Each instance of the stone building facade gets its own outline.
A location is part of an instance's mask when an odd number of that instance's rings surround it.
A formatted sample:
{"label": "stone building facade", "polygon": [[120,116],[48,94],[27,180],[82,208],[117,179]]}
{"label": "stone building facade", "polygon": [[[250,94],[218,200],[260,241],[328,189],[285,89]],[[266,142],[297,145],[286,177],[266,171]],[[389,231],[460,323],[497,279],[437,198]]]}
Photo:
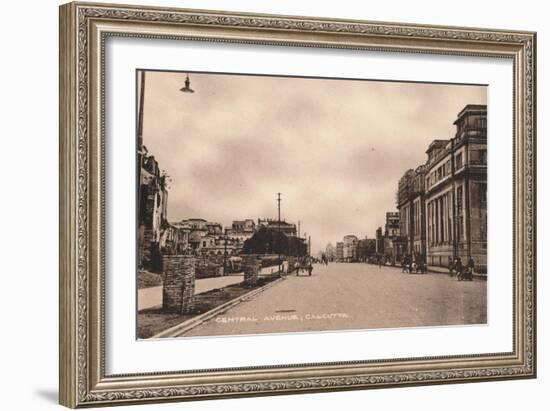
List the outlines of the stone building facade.
{"label": "stone building facade", "polygon": [[487,261],[487,110],[485,105],[467,105],[457,116],[455,121],[456,133],[452,139],[445,141],[437,140],[437,144],[432,143],[428,149],[428,162],[426,166],[426,207],[428,264],[446,266],[449,260],[458,256],[465,262],[473,258],[477,271],[486,271]]}
{"label": "stone building facade", "polygon": [[[460,257],[465,264],[472,257],[478,272],[486,272],[487,258],[487,109],[485,105],[467,105],[458,114],[454,123],[456,130],[454,138],[433,140],[426,150],[427,158],[426,163],[405,172],[399,181],[396,201],[399,212],[400,236],[406,254],[422,256],[429,265],[446,266],[456,257]],[[377,238],[382,242],[381,232]]]}

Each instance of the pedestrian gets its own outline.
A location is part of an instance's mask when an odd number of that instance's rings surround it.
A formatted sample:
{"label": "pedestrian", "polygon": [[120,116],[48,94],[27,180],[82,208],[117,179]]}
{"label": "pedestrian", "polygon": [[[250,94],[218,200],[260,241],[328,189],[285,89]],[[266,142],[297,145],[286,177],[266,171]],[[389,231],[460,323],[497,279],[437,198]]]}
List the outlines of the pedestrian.
{"label": "pedestrian", "polygon": [[448,264],[449,274],[451,278],[453,276],[453,272],[455,268],[455,266],[454,262],[451,257],[450,255],[448,258]]}
{"label": "pedestrian", "polygon": [[458,281],[462,281],[463,277],[463,272],[464,268],[460,257],[457,257],[455,261],[455,270],[457,274],[457,277]]}
{"label": "pedestrian", "polygon": [[311,262],[312,261],[310,261],[307,267],[308,273],[310,277],[312,274],[313,266]]}
{"label": "pedestrian", "polygon": [[470,257],[470,258],[467,265],[468,269],[468,274],[467,278],[470,282],[471,281],[473,280],[473,276],[475,265],[475,263],[472,257]]}
{"label": "pedestrian", "polygon": [[295,270],[296,272],[296,276],[300,275],[299,274],[300,269],[300,265],[299,261],[296,261],[294,265]]}

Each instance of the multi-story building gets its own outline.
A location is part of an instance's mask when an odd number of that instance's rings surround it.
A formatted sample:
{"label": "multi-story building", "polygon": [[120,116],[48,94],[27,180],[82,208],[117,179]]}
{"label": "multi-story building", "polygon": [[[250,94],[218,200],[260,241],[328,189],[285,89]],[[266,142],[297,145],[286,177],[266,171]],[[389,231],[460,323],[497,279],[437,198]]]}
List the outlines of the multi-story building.
{"label": "multi-story building", "polygon": [[383,230],[380,226],[376,231],[375,248],[375,252],[379,257],[383,257],[385,261],[394,264],[395,262],[400,260],[405,251],[405,245],[401,236],[401,216],[399,212],[386,212],[386,221]]}
{"label": "multi-story building", "polygon": [[400,217],[399,212],[386,212],[385,237],[386,236],[391,237],[395,237],[400,235]]}
{"label": "multi-story building", "polygon": [[344,259],[344,243],[342,242],[338,242],[336,243],[335,258],[337,262],[342,262]]}
{"label": "multi-story building", "polygon": [[399,211],[400,233],[404,246],[404,252],[411,255],[415,255],[424,257],[426,254],[426,231],[425,208],[425,175],[426,165],[421,165],[414,170],[410,169],[406,171],[399,181],[398,186],[397,203],[397,207]]}
{"label": "multi-story building", "polygon": [[384,239],[382,227],[378,227],[376,231],[376,254],[384,254]]}
{"label": "multi-story building", "polygon": [[191,232],[190,226],[185,222],[178,222],[174,223],[167,223],[165,228],[162,233],[160,241],[160,247],[163,254],[180,254],[188,252],[190,248],[189,236]]}
{"label": "multi-story building", "polygon": [[325,256],[328,260],[329,261],[334,261],[336,257],[336,250],[332,243],[328,243],[325,249]]}
{"label": "multi-story building", "polygon": [[256,228],[256,227],[255,223],[253,219],[247,219],[243,220],[234,220],[232,223],[231,230],[238,232],[246,233],[247,232],[254,233]]}
{"label": "multi-story building", "polygon": [[436,140],[427,149],[428,159],[425,171],[426,233],[428,264],[446,266],[449,260],[459,255],[464,262],[473,257],[477,271],[486,270],[487,258],[487,115],[486,105],[467,105],[457,116],[455,137],[449,140]]}
{"label": "multi-story building", "polygon": [[357,236],[353,235],[346,235],[343,239],[343,260],[346,262],[352,262],[356,261],[357,257],[357,250],[358,240]]}
{"label": "multi-story building", "polygon": [[207,222],[206,224],[208,235],[214,236],[216,237],[222,235],[223,232],[221,224],[216,222]]}
{"label": "multi-story building", "polygon": [[144,147],[139,153],[139,181],[138,188],[139,192],[138,211],[138,263],[139,267],[156,271],[160,270],[161,252],[161,238],[163,228],[167,226],[167,212],[168,192],[166,184],[166,176],[160,172],[158,164],[153,155],[148,155]]}
{"label": "multi-story building", "polygon": [[228,250],[227,245],[230,245],[229,251],[233,254],[235,241],[232,239],[225,239],[223,233],[222,224],[215,222],[210,222],[201,218],[191,218],[173,224],[179,227],[184,227],[189,231],[188,238],[189,248],[202,255],[219,255],[223,254]]}
{"label": "multi-story building", "polygon": [[190,230],[189,237],[189,242],[190,248],[196,251],[200,250],[200,248],[207,246],[207,242],[206,238],[208,234],[207,222],[205,219],[197,218],[190,218],[192,219],[183,220],[179,222],[179,224],[188,226]]}
{"label": "multi-story building", "polygon": [[282,232],[288,236],[297,236],[297,229],[296,224],[290,223],[284,220],[272,219],[267,219],[258,219],[258,223],[257,225],[258,229],[261,227],[265,227],[273,230]]}
{"label": "multi-story building", "polygon": [[256,225],[253,219],[246,219],[244,220],[234,220],[231,227],[226,228],[225,233],[235,244],[235,253],[239,253],[242,249],[244,242],[252,237],[256,231]]}

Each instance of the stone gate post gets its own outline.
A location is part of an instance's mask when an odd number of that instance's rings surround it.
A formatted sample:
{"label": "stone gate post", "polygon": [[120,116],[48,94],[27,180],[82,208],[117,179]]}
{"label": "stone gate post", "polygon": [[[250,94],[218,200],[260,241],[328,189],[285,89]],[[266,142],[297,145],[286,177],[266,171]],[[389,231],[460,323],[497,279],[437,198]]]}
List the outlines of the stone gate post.
{"label": "stone gate post", "polygon": [[261,263],[259,259],[256,255],[243,255],[242,258],[243,258],[244,280],[246,285],[256,285],[258,281],[259,277],[259,273],[261,268]]}
{"label": "stone gate post", "polygon": [[170,312],[187,313],[191,312],[193,308],[195,288],[195,257],[186,255],[164,255],[162,258],[162,266],[164,275],[163,288],[163,311]]}

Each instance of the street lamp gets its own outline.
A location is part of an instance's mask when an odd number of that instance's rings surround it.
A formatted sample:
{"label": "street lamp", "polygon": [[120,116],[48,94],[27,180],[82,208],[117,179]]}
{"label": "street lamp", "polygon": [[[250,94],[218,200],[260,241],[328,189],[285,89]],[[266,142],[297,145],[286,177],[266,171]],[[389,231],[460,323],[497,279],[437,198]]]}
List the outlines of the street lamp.
{"label": "street lamp", "polygon": [[225,231],[224,236],[224,250],[223,269],[223,276],[226,276],[227,264],[227,242],[228,238],[227,231]]}
{"label": "street lamp", "polygon": [[186,76],[185,85],[184,87],[179,90],[183,92],[186,93],[194,93],[194,90],[190,88],[190,81],[188,73]]}

